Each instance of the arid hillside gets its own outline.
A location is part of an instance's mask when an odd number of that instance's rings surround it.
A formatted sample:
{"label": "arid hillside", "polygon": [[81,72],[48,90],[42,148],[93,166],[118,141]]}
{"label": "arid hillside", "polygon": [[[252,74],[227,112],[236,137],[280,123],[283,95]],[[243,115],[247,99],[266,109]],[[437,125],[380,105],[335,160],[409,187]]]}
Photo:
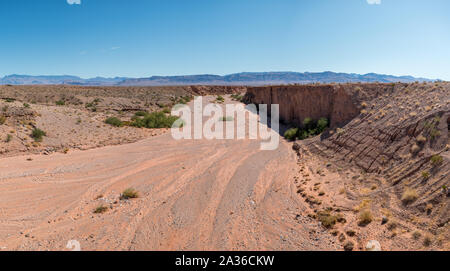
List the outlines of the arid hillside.
{"label": "arid hillside", "polygon": [[[170,111],[173,105],[190,101],[194,96],[239,93],[245,91],[243,87],[209,86],[142,87],[86,87],[62,85],[40,86],[11,86],[5,85],[0,87],[0,157],[29,153],[40,153],[49,154],[53,152],[67,152],[74,149],[84,150],[103,146],[129,143],[166,132],[160,129],[156,130],[140,129],[132,127],[122,127],[118,128],[105,124],[105,120],[110,117],[116,117],[125,120],[129,120],[138,112],[147,112]],[[46,135],[36,139],[32,132],[36,129],[43,131]]]}
{"label": "arid hillside", "polygon": [[450,120],[450,83],[423,83],[399,84],[359,84],[269,87],[261,88],[250,88],[245,98],[247,102],[280,104],[280,118],[293,126],[301,127],[305,118],[328,118],[332,126],[320,136],[297,142],[294,147],[299,157],[299,175],[295,181],[301,196],[311,203],[312,215],[328,225],[332,234],[339,236],[342,243],[356,243],[362,250],[368,239],[374,239],[393,249],[418,249],[430,247],[449,249],[450,234],[449,229],[450,210],[449,206],[450,164],[449,138]]}

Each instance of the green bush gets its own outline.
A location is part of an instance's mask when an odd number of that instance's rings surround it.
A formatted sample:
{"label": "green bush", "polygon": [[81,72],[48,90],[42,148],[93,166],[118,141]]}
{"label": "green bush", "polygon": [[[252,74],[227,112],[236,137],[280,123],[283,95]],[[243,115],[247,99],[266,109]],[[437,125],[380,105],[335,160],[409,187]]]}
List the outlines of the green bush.
{"label": "green bush", "polygon": [[25,103],[23,104],[24,108],[28,108],[31,106],[27,103]]}
{"label": "green bush", "polygon": [[138,198],[139,196],[139,194],[136,190],[132,188],[127,188],[129,189],[124,190],[120,197],[121,200],[124,200]]}
{"label": "green bush", "polygon": [[219,95],[218,97],[217,95],[216,102],[218,103],[222,103],[226,100],[221,96]]}
{"label": "green bush", "polygon": [[8,134],[6,138],[5,142],[8,143],[12,140],[12,135],[10,134]]}
{"label": "green bush", "polygon": [[[329,126],[329,122],[327,118],[320,118],[317,122],[313,120],[313,119],[308,117],[304,119],[303,123],[302,128],[294,128],[287,130],[284,137],[290,140],[294,140],[296,136],[299,140],[304,140],[318,135],[324,132]],[[294,131],[296,131],[295,134],[294,133],[293,135]]]}
{"label": "green bush", "polygon": [[116,127],[121,127],[123,126],[123,122],[119,119],[115,117],[111,117],[107,119],[106,118],[105,123]]}
{"label": "green bush", "polygon": [[433,155],[431,158],[431,164],[435,167],[437,167],[443,164],[443,157],[439,155]]}
{"label": "green bush", "polygon": [[99,206],[95,209],[94,209],[93,213],[97,214],[101,214],[106,212],[107,210],[108,212],[108,207],[104,206],[105,205],[101,205]]}
{"label": "green bush", "polygon": [[288,140],[292,141],[296,139],[297,137],[297,136],[299,129],[297,128],[292,128],[288,130],[287,130],[284,135],[284,137]]}
{"label": "green bush", "polygon": [[314,122],[312,118],[310,118],[308,117],[303,120],[303,129],[307,130],[314,129],[312,128],[316,125],[314,125]]}
{"label": "green bush", "polygon": [[317,131],[319,134],[323,132],[327,127],[328,129],[329,123],[327,118],[321,118],[317,123]]}
{"label": "green bush", "polygon": [[176,121],[180,118],[173,116],[168,116],[163,112],[156,112],[152,113],[149,113],[142,117],[136,116],[133,120],[131,124],[131,126],[137,127],[140,128],[171,128],[175,121]]}
{"label": "green bush", "polygon": [[57,101],[54,103],[59,106],[61,106],[65,105],[65,101],[61,100]]}
{"label": "green bush", "polygon": [[139,111],[135,113],[135,116],[140,117],[148,115],[148,112],[143,111]]}
{"label": "green bush", "polygon": [[36,128],[34,128],[31,135],[33,139],[37,142],[38,142],[42,141],[43,137],[47,135],[46,134],[43,130]]}

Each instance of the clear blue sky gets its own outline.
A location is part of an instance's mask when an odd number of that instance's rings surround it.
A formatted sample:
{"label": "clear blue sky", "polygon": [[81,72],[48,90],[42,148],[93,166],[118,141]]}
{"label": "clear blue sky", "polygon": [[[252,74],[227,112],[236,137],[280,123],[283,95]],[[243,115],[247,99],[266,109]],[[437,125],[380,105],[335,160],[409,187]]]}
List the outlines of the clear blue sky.
{"label": "clear blue sky", "polygon": [[[368,4],[379,0],[0,0],[0,76],[14,73],[35,75],[68,74],[84,77],[103,76],[119,76],[142,77],[154,75],[209,74],[226,74],[245,71],[327,71],[365,73],[372,72],[399,75],[411,75],[450,80],[450,0],[381,0],[381,4]],[[71,6],[68,1],[82,2]]]}

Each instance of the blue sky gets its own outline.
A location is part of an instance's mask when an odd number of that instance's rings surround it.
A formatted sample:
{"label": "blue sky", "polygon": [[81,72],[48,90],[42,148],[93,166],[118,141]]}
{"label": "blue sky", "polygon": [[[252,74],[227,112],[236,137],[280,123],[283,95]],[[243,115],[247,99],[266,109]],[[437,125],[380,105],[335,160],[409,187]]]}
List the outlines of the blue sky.
{"label": "blue sky", "polygon": [[399,75],[411,75],[450,80],[450,1],[446,0],[0,0],[0,76],[14,73],[35,75],[68,74],[84,77],[103,76],[119,76],[142,77],[155,75],[210,74],[225,74],[247,71],[285,71],[310,72],[327,71],[363,73],[372,72]]}

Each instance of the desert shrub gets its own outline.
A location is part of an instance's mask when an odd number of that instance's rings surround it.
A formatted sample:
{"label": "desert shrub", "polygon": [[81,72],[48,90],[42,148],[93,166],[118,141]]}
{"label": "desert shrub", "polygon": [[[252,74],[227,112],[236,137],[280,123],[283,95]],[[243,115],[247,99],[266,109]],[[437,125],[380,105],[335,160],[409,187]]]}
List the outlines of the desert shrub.
{"label": "desert shrub", "polygon": [[411,151],[412,154],[416,154],[420,151],[420,147],[416,144],[412,144],[414,145],[412,146],[410,151]]}
{"label": "desert shrub", "polygon": [[337,217],[333,215],[328,212],[324,211],[320,212],[318,212],[318,218],[322,225],[326,228],[332,228],[337,222]]}
{"label": "desert shrub", "polygon": [[2,115],[0,115],[0,125],[3,125],[6,121],[6,117]]}
{"label": "desert shrub", "polygon": [[326,118],[321,118],[317,123],[317,131],[319,134],[323,132],[329,125],[328,119]]}
{"label": "desert shrub", "polygon": [[287,130],[284,135],[284,137],[288,140],[292,141],[296,139],[299,129],[297,128],[292,128],[288,130]]}
{"label": "desert shrub", "polygon": [[12,135],[10,134],[8,134],[6,138],[5,142],[8,143],[12,140]]}
{"label": "desert shrub", "polygon": [[237,101],[242,101],[243,97],[242,95],[236,94],[232,94],[231,96],[232,100]]}
{"label": "desert shrub", "polygon": [[416,231],[412,234],[413,239],[418,240],[419,240],[421,236],[422,236],[420,232]]}
{"label": "desert shrub", "polygon": [[183,96],[179,97],[177,98],[179,99],[175,100],[176,103],[181,104],[186,104],[192,100],[194,98],[191,96]]}
{"label": "desert shrub", "polygon": [[401,198],[401,201],[406,205],[411,203],[418,199],[418,195],[416,190],[409,188],[407,188],[404,192]]}
{"label": "desert shrub", "polygon": [[65,105],[65,101],[61,100],[57,101],[54,103],[59,106],[61,106]]}
{"label": "desert shrub", "polygon": [[428,180],[430,177],[430,173],[427,171],[423,171],[422,174],[423,179]]}
{"label": "desert shrub", "polygon": [[133,188],[129,188],[125,190],[124,190],[120,197],[121,200],[124,200],[138,198],[139,196],[138,192],[134,189]]}
{"label": "desert shrub", "polygon": [[166,107],[165,107],[162,112],[166,114],[170,114],[171,112],[170,108]]}
{"label": "desert shrub", "polygon": [[443,157],[439,155],[433,155],[430,160],[431,160],[431,164],[435,167],[437,167],[441,165],[442,165],[443,161]]}
{"label": "desert shrub", "polygon": [[417,143],[422,144],[424,144],[427,140],[427,138],[425,137],[426,136],[420,135],[416,138]]}
{"label": "desert shrub", "polygon": [[140,117],[148,115],[148,112],[143,111],[139,111],[135,113],[135,116]]}
{"label": "desert shrub", "polygon": [[428,236],[425,236],[423,243],[423,244],[425,247],[429,247],[432,243],[432,239],[431,236],[427,235]]}
{"label": "desert shrub", "polygon": [[226,100],[221,96],[219,95],[218,97],[217,95],[216,102],[218,103],[222,103]]}
{"label": "desert shrub", "polygon": [[373,219],[372,213],[368,210],[364,210],[360,212],[359,216],[358,225],[363,226],[365,226],[371,223]]}
{"label": "desert shrub", "polygon": [[37,142],[43,141],[42,140],[45,135],[46,137],[46,133],[42,130],[38,128],[34,128],[31,135],[33,139]]}
{"label": "desert shrub", "polygon": [[11,103],[15,102],[15,99],[11,98],[6,98],[4,99],[7,103]]}
{"label": "desert shrub", "polygon": [[131,126],[137,127],[140,128],[170,128],[173,126],[174,122],[178,120],[179,118],[180,117],[172,116],[168,116],[163,112],[154,112],[152,113],[144,115],[146,116],[134,118],[131,124]]}
{"label": "desert shrub", "polygon": [[119,119],[116,117],[110,117],[105,120],[105,123],[116,127],[121,127],[123,126],[123,122]]}
{"label": "desert shrub", "polygon": [[297,131],[297,137],[301,140],[316,136],[324,132],[329,126],[329,120],[326,118],[320,118],[317,122],[313,120],[314,119],[307,117],[309,118],[305,118],[302,124],[302,128],[298,128]]}
{"label": "desert shrub", "polygon": [[97,207],[94,211],[95,214],[100,214],[105,213],[108,209],[109,208],[103,205],[101,205]]}
{"label": "desert shrub", "polygon": [[313,129],[314,123],[314,122],[312,118],[307,117],[307,119],[306,117],[303,121],[303,128],[307,130],[311,129],[312,127]]}
{"label": "desert shrub", "polygon": [[24,108],[28,108],[31,106],[27,103],[23,103]]}

